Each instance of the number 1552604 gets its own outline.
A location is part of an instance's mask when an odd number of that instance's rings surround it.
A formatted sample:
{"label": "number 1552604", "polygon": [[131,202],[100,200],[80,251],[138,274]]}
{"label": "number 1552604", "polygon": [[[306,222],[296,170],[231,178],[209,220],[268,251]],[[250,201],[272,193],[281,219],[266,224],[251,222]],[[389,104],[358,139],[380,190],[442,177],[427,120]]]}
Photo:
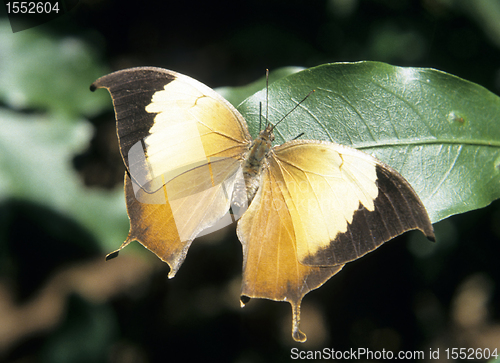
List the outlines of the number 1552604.
{"label": "number 1552604", "polygon": [[59,13],[60,9],[59,8],[59,3],[57,2],[7,2],[6,5],[8,14],[40,14]]}

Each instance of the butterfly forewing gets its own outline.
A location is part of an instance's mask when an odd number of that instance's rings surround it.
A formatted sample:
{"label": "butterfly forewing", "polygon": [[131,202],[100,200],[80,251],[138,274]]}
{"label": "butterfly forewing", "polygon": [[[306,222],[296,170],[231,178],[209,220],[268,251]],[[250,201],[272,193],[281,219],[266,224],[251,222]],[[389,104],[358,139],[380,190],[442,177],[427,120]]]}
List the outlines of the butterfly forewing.
{"label": "butterfly forewing", "polygon": [[408,230],[419,229],[430,238],[434,237],[432,227],[424,207],[415,192],[399,173],[367,154],[351,148],[331,143],[302,140],[287,143],[275,148],[269,161],[271,173],[279,180],[278,184],[283,195],[295,229],[297,254],[299,261],[305,265],[331,266],[348,262],[358,258],[396,236]]}
{"label": "butterfly forewing", "polygon": [[241,161],[247,152],[251,141],[245,120],[231,105],[214,91],[201,83],[178,73],[158,68],[147,67],[129,69],[112,73],[95,81],[91,88],[107,88],[112,97],[116,115],[120,150],[128,172],[125,187],[127,207],[132,229],[122,248],[131,241],[137,240],[171,265],[171,278],[180,266],[193,239],[204,230],[212,226],[224,217],[229,208],[234,184],[241,173]]}
{"label": "butterfly forewing", "polygon": [[211,158],[243,158],[251,140],[246,123],[237,110],[214,91],[196,80],[172,71],[150,67],[142,67],[115,72],[101,78],[92,84],[92,88],[107,88],[112,97],[116,113],[118,138],[123,159],[132,179],[148,192],[154,192],[161,187],[162,177],[165,183],[179,173],[209,162]]}

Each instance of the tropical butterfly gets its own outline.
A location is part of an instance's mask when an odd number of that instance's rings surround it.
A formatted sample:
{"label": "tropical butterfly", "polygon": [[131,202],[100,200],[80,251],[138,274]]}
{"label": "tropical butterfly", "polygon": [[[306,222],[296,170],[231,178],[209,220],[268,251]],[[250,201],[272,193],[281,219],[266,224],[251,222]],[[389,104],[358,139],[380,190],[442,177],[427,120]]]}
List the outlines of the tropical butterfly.
{"label": "tropical butterfly", "polygon": [[405,231],[417,229],[433,240],[433,229],[424,206],[408,182],[396,171],[368,154],[355,149],[330,142],[309,140],[294,140],[272,147],[274,126],[269,123],[253,141],[245,119],[230,103],[212,89],[187,76],[161,68],[141,67],[118,71],[97,79],[90,89],[105,88],[110,92],[114,105],[120,149],[126,167],[125,180],[125,196],[131,227],[127,239],[118,250],[107,256],[112,257],[132,241],[137,240],[170,266],[169,277],[174,277],[184,259],[192,241],[221,222],[240,218],[237,225],[237,235],[243,246],[243,281],[240,301],[242,306],[251,298],[264,298],[279,301],[288,301],[292,307],[292,336],[297,341],[304,342],[307,336],[299,330],[301,300],[305,294],[317,288],[342,269],[345,263],[355,260]]}

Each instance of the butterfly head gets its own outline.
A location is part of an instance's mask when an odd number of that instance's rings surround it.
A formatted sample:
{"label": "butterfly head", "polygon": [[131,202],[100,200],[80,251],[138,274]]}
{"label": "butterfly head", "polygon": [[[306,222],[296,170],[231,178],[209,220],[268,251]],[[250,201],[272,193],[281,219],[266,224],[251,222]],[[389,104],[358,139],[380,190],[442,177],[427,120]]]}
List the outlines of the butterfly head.
{"label": "butterfly head", "polygon": [[269,146],[270,147],[275,138],[274,136],[273,129],[274,131],[274,126],[270,124],[268,124],[264,130],[260,132],[259,137],[261,140],[266,142]]}

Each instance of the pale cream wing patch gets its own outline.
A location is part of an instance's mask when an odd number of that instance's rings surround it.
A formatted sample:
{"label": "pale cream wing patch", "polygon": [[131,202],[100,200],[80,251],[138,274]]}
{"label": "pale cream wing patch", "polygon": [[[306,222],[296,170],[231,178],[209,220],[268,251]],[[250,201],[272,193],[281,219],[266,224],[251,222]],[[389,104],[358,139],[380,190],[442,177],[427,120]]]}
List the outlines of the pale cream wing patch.
{"label": "pale cream wing patch", "polygon": [[[164,89],[154,93],[151,102],[145,110],[150,113],[155,113],[154,123],[150,130],[150,135],[144,139],[145,157],[149,164],[148,176],[144,178],[153,181],[147,191],[155,191],[158,187],[159,175],[168,181],[183,172],[217,159],[230,157],[241,160],[248,149],[251,139],[248,133],[246,123],[240,114],[226,101],[212,90],[198,82],[186,76],[178,75],[175,80],[165,85]],[[133,175],[133,166],[129,165]]]}
{"label": "pale cream wing patch", "polygon": [[375,162],[354,150],[341,147],[334,147],[329,143],[299,141],[288,143],[274,149],[274,153],[270,159],[271,170],[282,177],[282,181],[279,185],[292,218],[297,236],[297,253],[301,262],[305,257],[316,254],[320,250],[329,246],[330,242],[335,240],[336,236],[347,231],[348,225],[352,223],[354,214],[362,204],[369,211],[374,211],[374,201],[378,194]]}

